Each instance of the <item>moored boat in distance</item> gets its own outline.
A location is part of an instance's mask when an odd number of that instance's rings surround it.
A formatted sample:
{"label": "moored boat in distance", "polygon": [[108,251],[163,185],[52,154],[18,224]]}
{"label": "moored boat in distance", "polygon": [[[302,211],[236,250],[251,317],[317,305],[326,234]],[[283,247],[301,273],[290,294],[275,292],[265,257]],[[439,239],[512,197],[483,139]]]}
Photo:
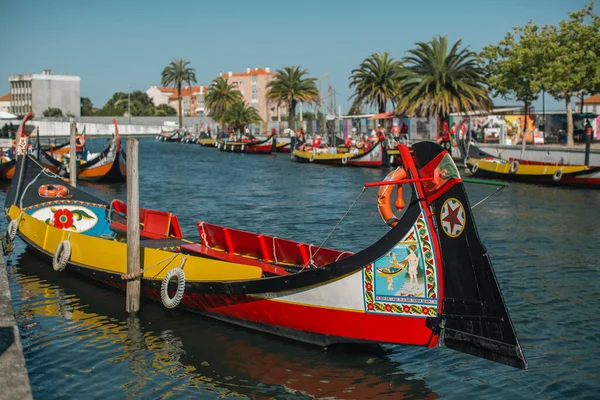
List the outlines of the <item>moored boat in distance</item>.
{"label": "moored boat in distance", "polygon": [[218,140],[216,146],[219,150],[224,151],[240,153],[257,154],[270,154],[276,151],[276,140],[275,136],[270,136],[263,140],[253,139],[244,140],[240,141]]}
{"label": "moored boat in distance", "polygon": [[[380,186],[378,197],[380,213],[391,229],[365,249],[355,253],[346,252],[216,225],[203,221],[197,223],[198,240],[183,238],[177,217],[169,212],[143,209],[132,223],[140,223],[142,269],[139,275],[127,275],[127,244],[121,240],[127,219],[125,203],[103,201],[69,185],[43,168],[33,157],[20,153],[16,175],[5,201],[9,223],[8,238],[19,235],[31,249],[52,260],[57,271],[67,268],[70,272],[109,286],[124,289],[128,280],[141,278],[141,295],[162,303],[169,308],[178,307],[217,319],[292,339],[322,346],[340,343],[385,343],[434,347],[443,342],[447,347],[519,368],[527,365],[498,286],[488,254],[480,240],[462,180],[450,156],[433,142],[413,144],[412,154],[406,146],[399,148],[404,169],[394,170],[385,181],[364,186]],[[401,187],[410,190],[413,196],[398,219],[391,208],[391,194],[395,184],[399,187],[398,199],[402,198]],[[49,186],[53,187],[54,198],[48,196]]]}
{"label": "moored boat in distance", "polygon": [[583,165],[569,165],[555,164],[516,159],[505,160],[492,157],[484,158],[469,158],[466,163],[474,176],[488,178],[504,180],[560,186],[580,187],[600,189],[600,167],[590,167]]}
{"label": "moored boat in distance", "polygon": [[387,149],[381,141],[367,151],[358,150],[357,152],[340,152],[337,148],[331,147],[322,149],[320,148],[317,149],[313,148],[309,150],[302,150],[298,149],[294,150],[292,159],[298,162],[345,166],[367,167],[376,168],[386,168],[390,166],[390,160],[387,154]]}

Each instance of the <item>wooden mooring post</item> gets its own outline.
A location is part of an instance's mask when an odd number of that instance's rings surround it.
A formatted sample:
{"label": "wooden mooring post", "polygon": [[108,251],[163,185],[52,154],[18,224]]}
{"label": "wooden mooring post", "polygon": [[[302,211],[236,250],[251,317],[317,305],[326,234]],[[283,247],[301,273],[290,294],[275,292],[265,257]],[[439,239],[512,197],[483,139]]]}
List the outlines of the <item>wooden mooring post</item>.
{"label": "wooden mooring post", "polygon": [[69,165],[70,185],[76,188],[77,174],[77,166],[76,143],[76,132],[77,130],[75,121],[71,121],[70,140],[70,154]]}
{"label": "wooden mooring post", "polygon": [[138,168],[138,139],[134,138],[128,138],[126,150],[127,162],[127,264],[127,275],[136,277],[133,279],[128,279],[126,291],[126,311],[129,313],[135,313],[139,311],[141,288],[140,264],[140,245],[139,241],[140,237],[139,214],[139,191]]}

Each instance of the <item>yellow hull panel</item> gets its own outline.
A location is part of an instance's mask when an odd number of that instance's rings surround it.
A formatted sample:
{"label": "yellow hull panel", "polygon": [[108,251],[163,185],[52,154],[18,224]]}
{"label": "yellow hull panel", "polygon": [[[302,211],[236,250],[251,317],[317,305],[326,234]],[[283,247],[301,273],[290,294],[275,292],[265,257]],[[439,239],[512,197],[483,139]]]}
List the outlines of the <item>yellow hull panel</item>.
{"label": "yellow hull panel", "polygon": [[[50,255],[54,254],[60,242],[68,239],[71,244],[71,256],[68,262],[90,268],[118,274],[123,274],[127,272],[127,247],[126,243],[81,234],[60,229],[47,224],[28,215],[13,205],[9,211],[10,220],[15,220],[21,215],[19,223],[19,232],[32,244],[39,249]],[[185,272],[187,281],[226,281],[260,279],[262,274],[262,268],[198,257],[188,256],[183,267]],[[179,266],[185,255],[152,248],[141,248],[141,266],[144,270],[143,278],[162,280],[168,271]]]}
{"label": "yellow hull panel", "polygon": [[480,159],[468,159],[467,163],[471,166],[477,165],[477,168],[483,171],[488,171],[501,174],[522,175],[531,175],[552,177],[556,171],[561,170],[563,174],[575,173],[584,171],[588,168],[584,165],[578,166],[552,165],[541,165],[519,164],[514,174],[510,172],[511,166],[510,162],[502,163]]}
{"label": "yellow hull panel", "polygon": [[336,154],[325,153],[325,152],[321,153],[310,151],[305,151],[295,150],[294,155],[300,158],[310,159],[314,156],[314,160],[325,160],[330,161],[337,160],[341,161],[344,158],[349,159],[355,156],[354,154],[346,153],[340,154],[336,153]]}

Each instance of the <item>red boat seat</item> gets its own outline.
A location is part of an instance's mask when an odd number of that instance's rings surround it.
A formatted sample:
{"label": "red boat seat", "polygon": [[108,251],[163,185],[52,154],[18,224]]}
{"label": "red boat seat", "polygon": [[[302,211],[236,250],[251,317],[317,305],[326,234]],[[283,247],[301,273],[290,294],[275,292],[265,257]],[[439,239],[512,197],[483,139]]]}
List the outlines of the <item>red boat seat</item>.
{"label": "red boat seat", "polygon": [[162,211],[150,210],[146,210],[144,218],[144,225],[142,231],[145,234],[155,235],[159,236],[168,237],[169,235],[171,219],[171,214],[167,212]]}
{"label": "red boat seat", "polygon": [[225,230],[226,229],[220,226],[200,221],[197,224],[200,236],[201,243],[207,247],[223,251],[228,251],[228,247],[226,241]]}

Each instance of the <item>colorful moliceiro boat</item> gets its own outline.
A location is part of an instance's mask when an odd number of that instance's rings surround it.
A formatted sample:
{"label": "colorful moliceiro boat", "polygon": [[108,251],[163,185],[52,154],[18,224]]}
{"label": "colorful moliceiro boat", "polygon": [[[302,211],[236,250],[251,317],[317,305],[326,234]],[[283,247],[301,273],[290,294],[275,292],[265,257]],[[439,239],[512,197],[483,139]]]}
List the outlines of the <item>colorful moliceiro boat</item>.
{"label": "colorful moliceiro boat", "polygon": [[240,153],[259,154],[270,154],[276,151],[277,142],[275,136],[272,135],[263,140],[228,141],[222,140],[217,141],[216,146],[219,150],[224,151]]}
{"label": "colorful moliceiro boat", "polygon": [[595,188],[600,189],[600,167],[590,167],[583,165],[567,165],[538,162],[516,159],[505,160],[492,157],[484,158],[468,158],[467,163],[474,176],[505,180],[544,184],[565,186]]}
{"label": "colorful moliceiro boat", "polygon": [[[378,142],[373,148],[366,152],[362,153],[338,152],[337,149],[332,147],[324,149],[300,150],[294,150],[292,159],[298,162],[304,162],[320,164],[356,166],[359,167],[385,168],[390,166],[390,158],[387,153],[387,148]],[[336,153],[330,153],[328,149],[333,149]]]}
{"label": "colorful moliceiro boat", "polygon": [[[380,213],[392,229],[359,253],[345,252],[215,225],[202,221],[197,224],[199,236],[196,240],[183,239],[177,217],[167,212],[143,209],[134,223],[144,222],[141,228],[142,274],[127,274],[127,244],[122,241],[127,222],[126,205],[120,201],[104,202],[66,184],[46,171],[30,156],[19,156],[15,178],[7,196],[8,237],[20,236],[31,249],[52,260],[55,270],[80,275],[108,286],[124,289],[128,280],[141,279],[142,295],[162,303],[169,308],[178,307],[217,319],[292,339],[322,346],[340,343],[383,343],[435,347],[442,343],[453,349],[519,368],[527,365],[505,305],[487,252],[480,240],[462,180],[449,154],[435,143],[422,142],[412,146],[412,155],[407,146],[400,146],[403,168],[392,171],[385,181],[364,186],[379,186],[378,201]],[[412,195],[401,216],[396,218],[391,207],[393,183],[410,190]],[[62,187],[59,198],[50,198],[45,195],[50,187]],[[397,203],[401,207],[402,194],[398,193]]]}

